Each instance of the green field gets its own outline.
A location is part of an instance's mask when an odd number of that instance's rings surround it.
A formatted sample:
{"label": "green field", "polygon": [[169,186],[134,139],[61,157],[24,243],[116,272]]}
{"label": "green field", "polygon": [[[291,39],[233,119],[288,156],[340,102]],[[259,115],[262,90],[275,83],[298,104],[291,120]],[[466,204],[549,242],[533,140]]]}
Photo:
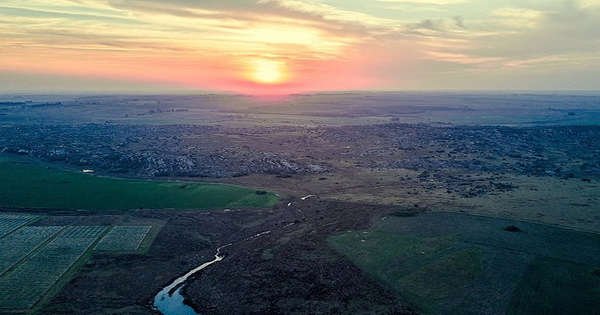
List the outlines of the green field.
{"label": "green field", "polygon": [[106,230],[106,226],[79,226],[65,228],[58,236],[45,245],[41,249],[25,259],[21,264],[0,278],[0,309],[17,310],[26,310],[32,308],[50,289],[88,250],[102,234]]}
{"label": "green field", "polygon": [[29,160],[4,156],[0,157],[0,206],[14,208],[71,209],[99,210],[156,209],[202,209],[256,207],[268,207],[274,205],[278,199],[275,194],[258,192],[251,189],[232,185],[168,181],[159,181],[124,179],[95,176],[46,166]]}
{"label": "green field", "polygon": [[[0,313],[35,312],[35,308],[41,305],[59,291],[63,286],[89,258],[94,248],[118,254],[123,253],[144,255],[139,246],[146,241],[148,247],[152,241],[152,232],[156,233],[159,227],[152,225],[145,225],[93,226],[89,225],[73,226],[39,226],[25,225],[17,228],[8,234],[0,238]],[[46,218],[24,214],[2,215],[13,222],[18,219],[25,221]]]}
{"label": "green field", "polygon": [[[572,231],[543,225],[459,214],[441,213],[431,213],[410,217],[387,216],[368,231],[349,231],[329,238],[330,245],[355,263],[360,268],[387,287],[395,291],[423,314],[590,314],[600,309],[600,235]],[[504,229],[510,225],[516,225],[522,232],[509,232]]]}
{"label": "green field", "polygon": [[0,276],[10,268],[21,260],[48,239],[60,231],[64,227],[54,226],[35,226],[31,227],[24,227],[3,238],[0,239]]}
{"label": "green field", "polygon": [[[36,216],[24,215],[20,215],[0,214],[0,237],[6,235],[24,225],[33,221],[37,218]],[[1,191],[0,194],[1,196]]]}
{"label": "green field", "polygon": [[600,314],[600,274],[600,265],[595,266],[551,259],[540,258],[535,260],[529,267],[511,301],[509,314]]}
{"label": "green field", "polygon": [[95,250],[104,251],[115,251],[119,252],[126,251],[135,251],[139,249],[140,245],[152,227],[153,226],[114,226],[101,240],[96,246]]}

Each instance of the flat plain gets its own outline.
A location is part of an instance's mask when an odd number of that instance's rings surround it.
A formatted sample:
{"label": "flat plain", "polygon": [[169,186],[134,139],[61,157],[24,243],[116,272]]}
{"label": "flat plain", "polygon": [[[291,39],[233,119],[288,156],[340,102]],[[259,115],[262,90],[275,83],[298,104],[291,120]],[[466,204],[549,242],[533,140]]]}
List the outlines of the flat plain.
{"label": "flat plain", "polygon": [[[10,180],[0,183],[0,206],[4,212],[22,211],[39,215],[30,221],[6,222],[5,239],[27,226],[105,226],[111,236],[115,226],[152,226],[136,251],[89,250],[33,307],[34,312],[53,314],[150,313],[154,295],[175,278],[214,258],[216,248],[229,243],[222,251],[225,258],[185,284],[181,295],[198,313],[223,314],[259,313],[470,314],[594,314],[600,307],[598,236],[600,232],[600,95],[593,93],[379,93],[304,94],[268,99],[233,95],[95,96],[6,96],[0,103],[0,175]],[[115,236],[115,247],[135,248],[143,234],[135,232],[133,236]],[[0,275],[6,278],[52,241],[52,237]]]}

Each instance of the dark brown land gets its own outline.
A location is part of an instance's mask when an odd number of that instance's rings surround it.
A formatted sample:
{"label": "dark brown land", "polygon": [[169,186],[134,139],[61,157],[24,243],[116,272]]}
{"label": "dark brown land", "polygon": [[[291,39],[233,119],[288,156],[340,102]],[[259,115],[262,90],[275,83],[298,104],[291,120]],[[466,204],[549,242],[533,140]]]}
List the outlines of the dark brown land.
{"label": "dark brown land", "polygon": [[[173,213],[161,211],[140,211],[128,216],[128,220],[158,220],[166,222],[148,252],[143,255],[116,255],[96,254],[41,312],[47,314],[144,314],[152,312],[151,306],[154,295],[176,277],[211,259],[217,246],[234,243],[225,249],[226,259],[198,275],[183,291],[198,312],[213,314],[252,313],[362,313],[405,314],[412,313],[411,308],[392,292],[382,287],[343,257],[332,250],[325,242],[326,237],[337,232],[368,227],[372,218],[398,209],[391,207],[326,201],[315,198],[304,201],[295,200],[289,208],[285,203],[268,210],[256,210]],[[68,224],[113,223],[117,220],[124,220],[119,216],[62,216],[49,219],[39,224]],[[269,232],[257,237],[252,236],[264,232]]]}

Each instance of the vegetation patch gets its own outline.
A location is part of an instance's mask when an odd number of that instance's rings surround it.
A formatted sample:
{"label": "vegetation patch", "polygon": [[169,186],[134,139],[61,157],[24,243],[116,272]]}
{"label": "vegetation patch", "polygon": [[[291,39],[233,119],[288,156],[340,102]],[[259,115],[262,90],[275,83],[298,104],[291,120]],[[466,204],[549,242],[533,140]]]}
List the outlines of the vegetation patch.
{"label": "vegetation patch", "polygon": [[[256,190],[232,185],[203,183],[185,183],[174,181],[157,181],[109,178],[49,167],[27,160],[8,157],[0,157],[0,195],[0,206],[14,208],[74,209],[97,210],[159,209],[204,209],[246,207],[269,207],[275,204],[279,198],[273,193],[256,193]],[[4,232],[0,217],[0,235]]]}
{"label": "vegetation patch", "polygon": [[600,310],[600,277],[593,276],[593,269],[590,265],[580,264],[562,260],[543,258],[538,258],[528,268],[512,298],[509,310],[509,314],[593,314]]}
{"label": "vegetation patch", "polygon": [[[335,236],[330,239],[330,244],[340,251],[353,258],[358,265],[382,280],[386,282],[391,282],[406,274],[435,259],[440,253],[449,248],[451,242],[449,238],[421,238],[395,234],[382,231],[371,231],[367,232],[349,232]],[[386,266],[394,265],[394,268],[387,270]]]}
{"label": "vegetation patch", "polygon": [[[0,238],[8,234],[22,226],[33,221],[38,218],[36,216],[26,215],[20,215],[0,214]],[[0,181],[0,186],[2,181],[3,183],[5,180]],[[2,193],[0,190],[0,196]]]}
{"label": "vegetation patch", "polygon": [[24,227],[1,239],[0,240],[0,275],[4,274],[9,269],[50,238],[60,231],[64,227],[54,226],[33,226],[31,227]]}
{"label": "vegetation patch", "polygon": [[407,292],[407,295],[411,297],[412,301],[428,313],[437,312],[445,312],[443,308],[438,307],[435,302],[449,300],[455,296],[463,294],[466,287],[470,284],[478,277],[482,270],[481,251],[477,248],[470,248],[466,249],[453,251],[434,260],[398,279],[397,284],[397,288],[401,292]]}
{"label": "vegetation patch", "polygon": [[152,226],[114,226],[102,239],[96,246],[95,249],[101,251],[109,251],[124,252],[137,251],[145,237],[147,236]]}
{"label": "vegetation patch", "polygon": [[[128,225],[109,226],[105,225],[78,225],[74,226],[69,224],[110,224],[111,222],[96,220],[97,216],[89,217],[82,221],[74,218],[54,218],[49,216],[42,220],[37,221],[35,226],[30,223],[17,229],[4,237],[0,237],[0,313],[37,313],[39,309],[56,294],[61,291],[63,286],[76,274],[81,266],[92,256],[94,248],[106,252],[144,255],[162,226],[162,222],[153,220],[129,221]],[[16,218],[37,218],[33,216],[13,214],[5,217]]]}
{"label": "vegetation patch", "polygon": [[518,227],[514,225],[509,225],[504,228],[505,231],[512,232],[522,232],[522,230]]}
{"label": "vegetation patch", "polygon": [[[428,213],[411,217],[389,216],[383,218],[368,231],[348,231],[331,237],[327,240],[333,248],[347,257],[355,264],[385,286],[393,290],[424,314],[473,313],[498,314],[510,313],[519,314],[591,314],[600,308],[600,277],[594,276],[600,261],[600,236],[531,223],[519,222],[516,228],[515,221],[451,213]],[[511,226],[519,230],[523,229],[528,233],[506,233],[506,228]]]}
{"label": "vegetation patch", "polygon": [[30,256],[22,263],[11,271],[0,277],[0,309],[15,310],[24,310],[31,309],[52,287],[87,251],[105,231],[107,227],[99,226],[78,226],[76,227],[68,227],[55,238],[38,251]]}
{"label": "vegetation patch", "polygon": [[454,241],[452,237],[418,237],[375,230],[376,231],[349,232],[329,238],[330,244],[337,250],[347,256],[362,269],[389,287],[399,292],[422,311],[429,312],[437,308],[435,303],[442,300],[456,290],[476,276],[480,270],[478,260],[474,258],[479,253],[472,249],[458,251],[453,247]]}

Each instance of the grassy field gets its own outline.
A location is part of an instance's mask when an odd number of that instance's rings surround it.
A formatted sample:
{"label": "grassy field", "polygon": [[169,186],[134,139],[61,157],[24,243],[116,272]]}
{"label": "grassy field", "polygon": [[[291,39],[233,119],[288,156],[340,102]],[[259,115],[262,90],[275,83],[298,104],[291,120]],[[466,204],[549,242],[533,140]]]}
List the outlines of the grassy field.
{"label": "grassy field", "polygon": [[121,179],[96,176],[49,167],[29,160],[0,156],[0,206],[14,208],[74,209],[97,210],[122,210],[143,208],[148,209],[201,209],[255,207],[269,207],[276,203],[278,198],[275,194],[258,192],[248,188],[230,185],[202,183]]}
{"label": "grassy field", "polygon": [[[592,314],[600,308],[600,235],[583,233],[532,223],[448,213],[430,213],[411,217],[386,216],[369,231],[349,231],[332,237],[328,240],[332,247],[350,259],[359,267],[386,286],[394,290],[425,314]],[[515,225],[522,231],[516,232],[505,231],[505,227]]]}
{"label": "grassy field", "polygon": [[593,266],[552,259],[541,258],[534,261],[523,278],[512,299],[508,313],[513,314],[600,314],[600,274],[600,266]]}

